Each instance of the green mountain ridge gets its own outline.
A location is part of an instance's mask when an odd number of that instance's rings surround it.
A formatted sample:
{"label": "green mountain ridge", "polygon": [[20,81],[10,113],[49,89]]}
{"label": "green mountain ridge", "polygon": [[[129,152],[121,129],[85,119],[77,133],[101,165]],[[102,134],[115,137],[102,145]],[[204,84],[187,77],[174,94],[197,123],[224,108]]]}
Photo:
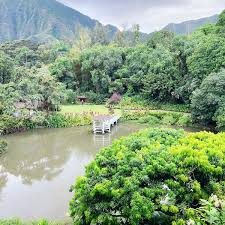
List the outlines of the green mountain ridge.
{"label": "green mountain ridge", "polygon": [[171,23],[164,27],[163,30],[167,30],[168,31],[173,32],[180,35],[187,35],[192,33],[197,29],[202,26],[209,23],[214,24],[217,22],[218,16],[219,15],[213,15],[213,16],[202,18],[194,20],[185,21],[180,23]]}
{"label": "green mountain ridge", "polygon": [[[40,40],[44,41],[58,39],[70,40],[74,38],[77,30],[79,26],[90,29],[92,29],[98,24],[102,25],[98,21],[91,18],[85,15],[54,0],[0,0],[0,42],[10,41],[14,40],[23,39]],[[114,26],[109,25],[104,27],[109,31],[110,35],[114,35],[117,30]]]}

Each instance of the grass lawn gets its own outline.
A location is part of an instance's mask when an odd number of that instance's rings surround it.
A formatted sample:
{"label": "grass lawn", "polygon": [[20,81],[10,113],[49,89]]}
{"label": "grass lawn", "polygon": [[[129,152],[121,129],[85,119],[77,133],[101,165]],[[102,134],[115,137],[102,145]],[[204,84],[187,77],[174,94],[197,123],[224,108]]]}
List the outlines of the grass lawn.
{"label": "grass lawn", "polygon": [[[104,114],[108,114],[109,112],[108,108],[103,105],[64,105],[60,107],[62,108],[61,113],[77,113],[90,112],[94,112]],[[120,115],[121,115],[121,110],[115,110],[115,114]]]}

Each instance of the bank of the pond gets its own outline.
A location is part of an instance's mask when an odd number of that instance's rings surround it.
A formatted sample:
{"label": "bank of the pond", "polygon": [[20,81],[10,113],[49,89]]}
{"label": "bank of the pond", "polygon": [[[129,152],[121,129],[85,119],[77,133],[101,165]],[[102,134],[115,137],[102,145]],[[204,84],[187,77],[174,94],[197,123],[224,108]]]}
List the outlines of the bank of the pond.
{"label": "bank of the pond", "polygon": [[[58,112],[35,117],[31,119],[29,118],[16,118],[12,116],[0,115],[0,135],[4,135],[28,130],[36,128],[62,128],[75,127],[87,125],[91,125],[93,116],[97,114],[107,114],[108,109],[104,106],[92,106],[89,105],[85,106],[66,106],[62,107],[62,111]],[[174,125],[180,127],[197,127],[200,125],[192,123],[191,115],[188,113],[177,112],[160,110],[118,110],[113,113],[121,116],[121,121],[131,121],[137,120],[141,123],[145,123],[149,125]],[[93,111],[89,110],[93,109]]]}
{"label": "bank of the pond", "polygon": [[92,121],[93,114],[84,113],[76,114],[69,114],[53,113],[37,118],[33,119],[27,118],[14,118],[16,117],[6,115],[0,116],[0,135],[5,135],[20,132],[26,131],[31,129],[40,128],[58,128],[75,127],[80,126],[89,125],[93,122]]}
{"label": "bank of the pond", "polygon": [[[64,106],[61,106],[61,112],[53,112],[49,113],[43,112],[36,112],[35,116],[29,117],[24,117],[26,118],[21,117],[17,118],[13,116],[5,115],[0,115],[0,135],[4,135],[13,133],[20,132],[36,128],[57,128],[74,127],[88,125],[92,124],[92,119],[94,115],[99,114],[108,114],[109,112],[108,108],[103,105],[68,105]],[[120,116],[121,110],[116,110],[115,113]]]}
{"label": "bank of the pond", "polygon": [[213,127],[204,126],[193,122],[192,118],[190,113],[186,113],[169,111],[159,110],[136,110],[134,111],[124,111],[121,118],[121,121],[131,121],[142,124],[145,124],[149,126],[155,126],[160,127],[158,126],[167,127],[172,127],[176,129],[178,129],[182,128],[186,130],[190,130],[203,131],[201,130],[213,131]]}

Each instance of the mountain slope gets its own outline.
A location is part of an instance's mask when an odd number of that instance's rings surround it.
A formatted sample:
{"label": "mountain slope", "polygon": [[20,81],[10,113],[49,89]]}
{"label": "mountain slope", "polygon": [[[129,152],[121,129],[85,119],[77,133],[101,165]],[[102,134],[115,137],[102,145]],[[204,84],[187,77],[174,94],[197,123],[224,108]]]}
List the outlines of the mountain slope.
{"label": "mountain slope", "polygon": [[[29,38],[39,40],[66,39],[71,40],[75,36],[78,26],[93,29],[99,22],[88,17],[75,10],[68,7],[60,3],[55,0],[0,0],[0,42]],[[107,30],[110,27],[112,35],[117,31],[116,27],[111,26],[107,26]]]}
{"label": "mountain slope", "polygon": [[[0,0],[0,42],[12,41],[13,40],[27,39],[39,42],[48,42],[56,39],[73,40],[78,32],[79,27],[82,27],[92,29],[98,24],[103,27],[107,33],[107,37],[110,41],[118,30],[115,26],[109,25],[103,26],[98,21],[80,13],[74,9],[70,8],[55,0]],[[218,16],[216,15],[211,17],[188,21],[178,24],[170,24],[162,29],[174,32],[178,34],[187,34],[192,32],[201,26],[207,23],[215,23]],[[152,34],[141,33],[142,40],[146,41]],[[127,36],[131,35],[128,31]]]}
{"label": "mountain slope", "polygon": [[218,17],[218,15],[212,15],[214,16],[199,19],[195,20],[186,21],[181,23],[175,24],[176,23],[171,23],[167,25],[167,26],[162,29],[168,31],[173,32],[180,35],[185,35],[190,34],[200,27],[208,23],[216,24]]}

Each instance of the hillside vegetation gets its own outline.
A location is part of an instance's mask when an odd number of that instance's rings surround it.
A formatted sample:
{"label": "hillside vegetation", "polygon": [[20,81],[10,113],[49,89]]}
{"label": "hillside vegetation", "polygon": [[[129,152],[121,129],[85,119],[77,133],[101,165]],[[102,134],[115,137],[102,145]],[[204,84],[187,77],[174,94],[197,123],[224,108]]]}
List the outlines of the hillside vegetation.
{"label": "hillside vegetation", "polygon": [[[3,121],[7,120],[7,116],[22,119],[24,127],[37,127],[41,124],[45,124],[46,118],[52,112],[59,110],[61,104],[69,103],[76,104],[78,95],[85,95],[90,103],[103,104],[115,93],[122,95],[125,108],[131,103],[147,108],[160,106],[160,109],[192,111],[192,121],[216,127],[220,130],[224,130],[225,124],[224,116],[225,108],[224,102],[225,76],[225,12],[223,12],[215,25],[206,25],[189,36],[177,36],[173,33],[162,31],[155,33],[145,45],[141,41],[141,35],[139,31],[139,26],[135,26],[131,39],[127,40],[127,36],[122,32],[118,33],[114,40],[108,44],[104,30],[99,30],[95,33],[91,33],[85,29],[81,29],[80,37],[72,43],[58,42],[47,45],[33,44],[28,41],[5,43],[0,46],[0,113]],[[18,124],[18,121],[11,121],[11,125]],[[1,126],[7,128],[6,122]],[[123,106],[119,103],[118,107]]]}

